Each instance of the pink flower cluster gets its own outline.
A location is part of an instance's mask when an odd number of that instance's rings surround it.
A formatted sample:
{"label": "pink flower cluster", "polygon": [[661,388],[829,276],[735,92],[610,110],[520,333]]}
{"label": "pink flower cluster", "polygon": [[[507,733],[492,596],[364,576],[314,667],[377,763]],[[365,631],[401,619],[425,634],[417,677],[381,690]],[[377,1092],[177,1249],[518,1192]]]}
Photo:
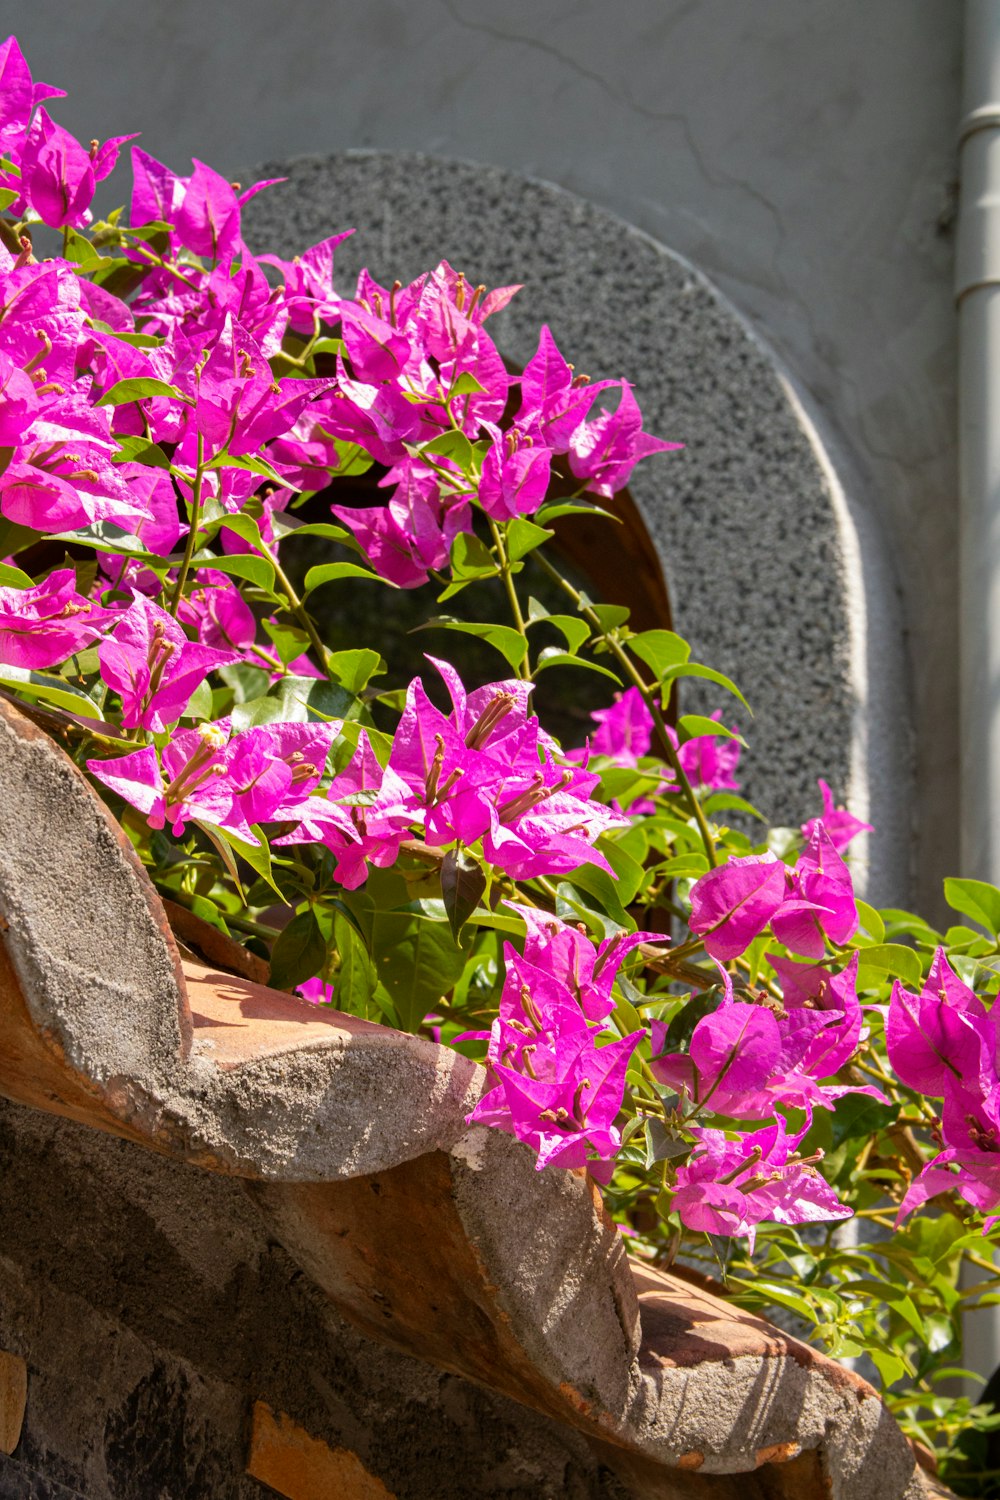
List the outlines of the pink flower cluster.
{"label": "pink flower cluster", "polygon": [[705,875],[692,890],[691,928],[714,959],[726,962],[738,957],[768,925],[778,942],[807,958],[822,959],[828,941],[843,946],[858,929],[858,917],[850,871],[821,820],[817,820],[793,869],[771,854],[735,858]]}
{"label": "pink flower cluster", "polygon": [[[611,707],[593,711],[592,718],[598,727],[588,738],[586,749],[571,752],[574,758],[586,762],[588,755],[605,757],[623,768],[637,769],[641,760],[651,753],[653,719],[638,688],[632,686],[616,695]],[[681,766],[692,785],[705,791],[739,790],[740,786],[734,775],[740,756],[740,745],[736,740],[709,734],[692,737],[680,746],[676,731],[666,726]],[[629,814],[636,815],[654,812],[655,805],[651,798],[639,797],[629,804]],[[657,789],[660,795],[673,791],[671,772]],[[720,721],[721,710],[711,716]]]}
{"label": "pink flower cluster", "polygon": [[46,224],[54,228],[81,227],[90,222],[89,208],[98,182],[108,176],[114,168],[121,145],[135,136],[114,137],[102,145],[93,140],[88,149],[50,118],[41,101],[65,96],[65,91],[34,80],[16,40],[12,36],[0,45],[0,152],[19,172],[0,171],[0,185],[16,193],[11,209],[18,216],[30,208]]}
{"label": "pink flower cluster", "polygon": [[[625,486],[636,463],[646,455],[680,447],[643,434],[640,414],[629,384],[577,377],[558,350],[547,326],[542,329],[538,350],[521,377],[510,377],[482,323],[511,299],[518,287],[504,288],[482,296],[444,261],[431,276],[399,290],[380,287],[362,272],[353,306],[341,305],[341,327],[354,378],[341,366],[338,392],[342,399],[330,406],[322,428],[342,440],[357,441],[389,470],[382,483],[393,491],[386,509],[333,509],[338,518],[351,529],[374,569],[387,579],[407,589],[428,581],[429,570],[446,567],[455,536],[471,530],[470,500],[475,497],[486,514],[501,521],[536,512],[546,497],[554,458],[564,455],[581,488],[607,498]],[[435,442],[454,430],[485,449],[473,479],[446,452],[432,456]],[[596,395],[618,384],[618,407],[589,416]],[[518,415],[507,429],[499,427],[512,387],[521,385]]]}
{"label": "pink flower cluster", "polygon": [[610,1177],[610,1163],[622,1144],[615,1122],[621,1110],[628,1062],[643,1036],[642,1031],[598,1045],[603,1026],[615,1006],[611,990],[622,962],[641,941],[664,941],[656,934],[617,935],[596,947],[584,932],[526,906],[513,906],[528,928],[522,956],[509,942],[504,947],[506,974],[498,1015],[489,1034],[488,1058],[493,1084],[468,1117],[470,1123],[484,1123],[504,1130],[533,1146],[539,1170],[549,1165],[587,1167],[601,1181]]}
{"label": "pink flower cluster", "polygon": [[105,786],[143,813],[152,829],[168,827],[177,835],[193,820],[218,827],[251,845],[259,845],[259,824],[295,822],[303,817],[306,802],[323,774],[329,750],[340,725],[283,723],[251,727],[235,734],[226,719],[177,731],[160,753],[150,744],[119,758],[87,761],[88,768]]}
{"label": "pink flower cluster", "polygon": [[940,1132],[944,1147],[912,1183],[900,1207],[900,1219],[939,1193],[953,1192],[986,1216],[984,1234],[1000,1221],[1000,1011],[996,1005],[988,1012],[981,999],[954,973],[942,949],[938,949],[919,997],[909,992],[898,982],[894,985],[886,1018],[886,1043],[890,1063],[902,1082],[920,1094],[943,1099]]}
{"label": "pink flower cluster", "polygon": [[565,762],[557,746],[529,712],[531,686],[516,680],[488,684],[469,695],[450,664],[431,659],[444,679],[453,705],[447,715],[433,705],[418,677],[411,684],[385,769],[380,765],[363,731],[353,760],[332,782],[324,796],[311,799],[300,828],[277,842],[321,842],[335,854],[337,879],[349,889],[365,880],[368,861],[383,867],[394,862],[403,838],[419,830],[428,846],[475,845],[481,840],[485,858],[494,868],[519,879],[567,873],[589,861],[611,870],[604,856],[592,846],[601,833],[623,825],[624,818],[589,798],[599,778]]}
{"label": "pink flower cluster", "polygon": [[[803,1158],[796,1153],[818,1106],[829,1110],[846,1093],[863,1093],[885,1102],[874,1085],[843,1085],[832,1080],[854,1055],[865,1033],[857,992],[858,954],[838,973],[829,966],[828,943],[841,947],[857,931],[858,919],[851,874],[834,841],[843,846],[865,827],[835,807],[823,783],[824,812],[805,826],[806,845],[792,869],[770,854],[734,858],[701,877],[692,888],[690,925],[720,969],[720,998],[715,1008],[696,1021],[685,1051],[668,1050],[669,1028],[661,1021],[651,1023],[652,1072],[673,1093],[695,1146],[690,1159],[676,1170],[675,1209],[686,1226],[722,1235],[747,1235],[752,1245],[757,1225],[764,1220],[790,1224],[847,1217],[848,1213],[816,1170],[818,1156]],[[726,964],[738,959],[765,930],[792,955],[769,952],[768,959],[781,990],[746,991],[738,1000]],[[733,1139],[724,1129],[692,1123],[707,1114],[735,1121],[770,1120],[765,1128]],[[792,1135],[780,1110],[802,1110],[805,1124]]]}

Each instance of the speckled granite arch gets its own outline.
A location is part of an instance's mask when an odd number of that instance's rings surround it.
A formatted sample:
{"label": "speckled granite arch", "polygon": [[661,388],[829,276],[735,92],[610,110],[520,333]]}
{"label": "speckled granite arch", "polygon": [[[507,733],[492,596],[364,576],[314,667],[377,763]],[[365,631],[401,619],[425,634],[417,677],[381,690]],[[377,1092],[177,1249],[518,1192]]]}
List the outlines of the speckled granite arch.
{"label": "speckled granite arch", "polygon": [[[744,791],[773,821],[798,822],[816,810],[815,778],[821,774],[879,829],[870,849],[869,892],[877,899],[902,900],[906,881],[905,774],[907,746],[900,633],[893,617],[894,589],[869,519],[851,511],[817,433],[769,352],[704,277],[675,254],[601,209],[554,187],[500,169],[412,154],[349,152],[263,165],[256,175],[288,180],[251,201],[246,214],[249,243],[289,256],[337,229],[355,225],[359,232],[337,251],[337,280],[346,289],[363,264],[382,280],[413,278],[443,256],[489,286],[521,281],[525,289],[491,326],[504,354],[522,365],[532,354],[539,324],[546,320],[569,357],[592,377],[626,375],[634,381],[649,430],[686,443],[685,452],[641,465],[631,487],[663,561],[678,628],[694,643],[695,655],[735,677],[755,709]],[[720,704],[691,685],[684,700],[692,708]]]}

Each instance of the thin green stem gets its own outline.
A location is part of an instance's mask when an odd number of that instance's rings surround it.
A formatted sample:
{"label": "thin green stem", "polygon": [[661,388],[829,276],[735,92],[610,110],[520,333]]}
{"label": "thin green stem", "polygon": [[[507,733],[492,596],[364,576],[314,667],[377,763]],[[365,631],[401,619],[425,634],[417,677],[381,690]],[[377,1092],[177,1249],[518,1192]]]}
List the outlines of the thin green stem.
{"label": "thin green stem", "polygon": [[527,681],[531,681],[531,672],[527,653],[528,640],[525,622],[518,598],[502,531],[491,515],[487,515],[487,519],[499,562],[501,576],[508,599],[516,628],[525,642],[525,654],[517,668],[518,676]]}
{"label": "thin green stem", "polygon": [[170,614],[176,618],[196,547],[201,515],[202,491],[205,470],[204,457],[204,436],[199,432],[197,440],[196,461],[196,468],[193,482],[188,534],[186,542],[184,556],[178,573],[169,607]]}
{"label": "thin green stem", "polygon": [[551,563],[538,548],[534,554],[542,568],[572,599],[578,611],[606,645],[630,680],[640,693],[652,718],[657,740],[664,759],[672,769],[682,796],[696,822],[709,864],[714,868],[718,863],[714,840],[704,813],[681,763],[661,712],[656,691],[645,679],[615,635],[605,630],[597,614],[580,593]]}
{"label": "thin green stem", "polygon": [[263,553],[271,563],[275,571],[275,578],[285,595],[290,609],[306,633],[320,665],[329,677],[334,680],[330,669],[328,653],[312,619],[280,564],[275,551],[262,542],[261,546]]}

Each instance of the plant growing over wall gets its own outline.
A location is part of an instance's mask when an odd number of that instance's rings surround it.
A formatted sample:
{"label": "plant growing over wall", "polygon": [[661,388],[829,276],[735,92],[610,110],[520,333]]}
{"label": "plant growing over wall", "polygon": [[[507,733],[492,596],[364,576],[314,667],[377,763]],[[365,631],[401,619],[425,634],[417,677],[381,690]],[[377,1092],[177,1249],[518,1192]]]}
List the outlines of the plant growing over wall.
{"label": "plant growing over wall", "polygon": [[[510,376],[486,327],[518,289],[485,290],[443,263],[410,285],[380,286],[364,271],[352,297],[333,290],[334,236],[290,261],[251,254],[240,234],[245,192],[199,161],[182,178],[134,146],[131,206],[94,223],[89,205],[128,136],[84,147],[54,121],[13,38],[0,51],[0,686],[59,737],[117,812],[161,893],[268,955],[274,986],[459,1047],[488,1064],[490,1085],[469,1119],[513,1133],[536,1153],[539,1170],[588,1169],[638,1252],[665,1264],[703,1260],[745,1306],[793,1314],[834,1355],[865,1358],[894,1412],[957,1473],[987,1474],[993,1417],[944,1392],[960,1356],[960,1313],[996,1296],[991,1240],[1000,1217],[999,890],[973,881],[948,881],[945,895],[961,921],[943,934],[904,911],[877,912],[856,896],[846,851],[866,829],[828,791],[802,830],[771,828],[739,795],[740,736],[721,711],[671,720],[674,696],[689,677],[712,683],[734,714],[750,712],[737,688],[667,629],[633,630],[627,608],[591,598],[560,569],[551,523],[586,512],[608,515],[637,462],[677,446],[645,434],[629,382],[577,375],[546,327],[523,374]],[[422,589],[438,655],[403,691],[388,686],[378,639],[331,648],[316,603],[349,578],[387,591]],[[550,672],[597,674],[609,696],[584,747],[560,746],[533,705]],[[467,684],[447,659],[447,643],[470,635],[496,654],[497,681]],[[505,621],[456,618],[453,599],[487,582],[505,605]],[[375,471],[385,504],[349,505],[352,478]],[[970,1290],[957,1281],[962,1258],[983,1276]]]}

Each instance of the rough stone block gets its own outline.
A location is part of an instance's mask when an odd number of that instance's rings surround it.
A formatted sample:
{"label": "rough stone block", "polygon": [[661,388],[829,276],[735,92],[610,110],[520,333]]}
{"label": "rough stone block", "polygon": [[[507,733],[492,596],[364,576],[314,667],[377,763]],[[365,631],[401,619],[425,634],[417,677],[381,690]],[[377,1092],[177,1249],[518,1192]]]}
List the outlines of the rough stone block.
{"label": "rough stone block", "polygon": [[371,1473],[354,1453],[344,1448],[333,1448],[312,1436],[282,1412],[275,1414],[266,1403],[258,1401],[254,1405],[252,1430],[247,1472],[289,1500],[328,1500],[335,1495],[340,1500],[396,1500],[395,1496]]}

